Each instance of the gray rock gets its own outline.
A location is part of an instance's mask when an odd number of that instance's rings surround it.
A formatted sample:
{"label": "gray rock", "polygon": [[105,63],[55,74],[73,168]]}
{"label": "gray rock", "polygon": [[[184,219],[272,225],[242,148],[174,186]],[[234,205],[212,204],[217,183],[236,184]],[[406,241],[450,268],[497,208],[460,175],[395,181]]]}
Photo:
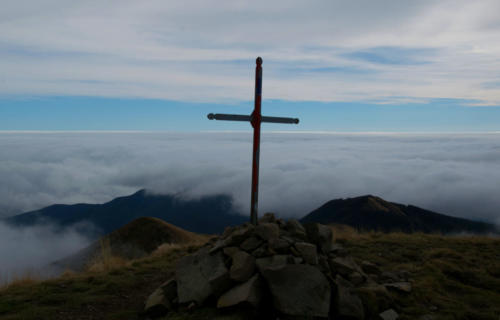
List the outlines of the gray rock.
{"label": "gray rock", "polygon": [[316,223],[308,223],[304,225],[306,230],[307,236],[312,242],[318,246],[318,251],[322,252],[327,255],[331,249],[333,238],[333,233],[331,228],[325,225],[320,224]]}
{"label": "gray rock", "polygon": [[378,275],[382,272],[381,271],[376,265],[372,263],[367,261],[363,261],[361,264],[361,267],[364,272],[368,274],[377,275]]}
{"label": "gray rock", "polygon": [[270,268],[264,269],[263,274],[273,297],[273,305],[278,311],[287,315],[303,317],[328,317],[330,306],[330,298],[331,292],[330,285],[325,275],[316,268],[312,266],[303,264],[297,265],[288,264],[280,268]]}
{"label": "gray rock", "polygon": [[348,252],[341,244],[337,243],[332,243],[329,255],[344,257],[348,255]]}
{"label": "gray rock", "polygon": [[276,223],[277,221],[274,214],[272,213],[266,213],[261,217],[263,218],[259,219],[259,224],[262,223]]}
{"label": "gray rock", "polygon": [[277,224],[271,223],[262,223],[258,225],[255,228],[254,234],[262,239],[266,241],[268,241],[271,239],[275,239],[279,237],[279,228]]}
{"label": "gray rock", "polygon": [[273,250],[278,253],[285,253],[290,246],[290,244],[289,242],[285,240],[280,238],[275,238],[277,239],[273,239],[269,240],[268,244],[269,248]]}
{"label": "gray rock", "polygon": [[343,285],[338,285],[338,296],[337,307],[338,307],[337,311],[339,318],[344,319],[352,319],[361,320],[365,318],[363,304],[359,297],[351,293],[350,289],[342,286]]}
{"label": "gray rock", "polygon": [[256,249],[261,246],[264,242],[264,241],[256,237],[252,236],[252,237],[247,238],[240,246],[241,249],[246,251],[249,252],[250,252]]}
{"label": "gray rock", "polygon": [[177,284],[175,279],[170,279],[153,292],[148,298],[145,304],[145,312],[148,316],[153,317],[158,317],[167,314],[169,310],[174,310],[174,305],[173,301],[177,298]]}
{"label": "gray rock", "polygon": [[264,257],[271,256],[272,254],[266,244],[264,244],[264,245],[256,249],[251,253],[255,258],[259,258]]}
{"label": "gray rock", "polygon": [[300,264],[305,261],[304,260],[304,259],[300,257],[293,257],[293,263],[296,264]]}
{"label": "gray rock", "polygon": [[412,291],[412,287],[411,283],[407,282],[396,282],[392,283],[385,283],[384,286],[389,289],[393,289],[397,291],[404,292],[408,293]]}
{"label": "gray rock", "polygon": [[365,313],[365,317],[370,319],[374,319],[378,318],[379,313],[390,308],[394,303],[388,291],[384,286],[374,283],[369,285],[367,284],[363,285],[362,287],[352,288],[352,293],[359,297],[363,304]]}
{"label": "gray rock", "polygon": [[225,284],[229,285],[228,280],[228,271],[225,265],[222,251],[214,255],[210,255],[207,248],[202,248],[194,254],[181,258],[177,264],[176,268],[177,294],[179,299],[179,303],[185,303],[194,301],[197,305],[201,305],[208,297],[215,293],[214,288],[221,289]]}
{"label": "gray rock", "polygon": [[289,219],[291,220],[288,220],[285,226],[285,228],[290,234],[293,238],[297,238],[301,240],[306,240],[307,236],[306,231],[302,225],[298,221],[294,219]]}
{"label": "gray rock", "polygon": [[256,274],[246,282],[239,285],[231,289],[222,295],[218,300],[217,304],[217,308],[222,308],[229,307],[244,303],[252,306],[257,309],[260,304],[262,298],[263,282],[259,275]]}
{"label": "gray rock", "polygon": [[211,254],[223,249],[228,246],[229,239],[224,239],[220,238],[222,239],[218,239],[213,246],[209,251]]}
{"label": "gray rock", "polygon": [[382,320],[395,320],[399,318],[399,316],[396,311],[392,309],[389,309],[379,314],[379,318]]}
{"label": "gray rock", "polygon": [[357,286],[358,286],[364,283],[366,279],[365,278],[363,275],[358,272],[352,272],[348,277],[351,283],[352,283]]}
{"label": "gray rock", "polygon": [[161,285],[160,288],[163,292],[164,296],[169,302],[173,302],[177,297],[177,283],[174,278],[172,278]]}
{"label": "gray rock", "polygon": [[256,259],[255,262],[256,266],[260,273],[262,273],[264,269],[269,268],[283,267],[284,266],[290,262],[291,256],[285,255],[272,255],[274,256],[260,258]]}
{"label": "gray rock", "polygon": [[227,238],[226,241],[226,246],[238,246],[249,237],[253,234],[255,230],[255,226],[251,224],[245,224],[242,226],[237,227]]}
{"label": "gray rock", "polygon": [[147,315],[151,317],[159,317],[167,314],[171,308],[171,304],[164,296],[162,288],[158,288],[150,295],[146,301],[144,310]]}
{"label": "gray rock", "polygon": [[227,247],[223,249],[223,252],[226,256],[231,257],[237,252],[241,250],[237,247]]}
{"label": "gray rock", "polygon": [[296,244],[295,242],[295,247],[300,254],[304,261],[309,264],[314,265],[318,264],[318,258],[317,254],[316,247],[314,244],[303,242],[297,242]]}
{"label": "gray rock", "polygon": [[296,241],[292,238],[288,236],[282,235],[280,235],[280,239],[287,241],[290,245],[293,245]]}
{"label": "gray rock", "polygon": [[331,274],[330,268],[327,257],[323,255],[319,255],[318,258],[318,264],[321,271],[325,274]]}
{"label": "gray rock", "polygon": [[356,272],[357,272],[359,268],[357,266],[353,260],[349,257],[335,257],[337,258],[329,259],[329,263],[332,273],[338,273],[344,277],[348,277],[351,273]]}
{"label": "gray rock", "polygon": [[248,280],[253,274],[255,270],[255,258],[251,255],[243,251],[239,251],[232,256],[232,263],[231,268],[229,273],[231,279],[239,282],[243,282]]}
{"label": "gray rock", "polygon": [[401,281],[401,279],[397,273],[388,271],[383,271],[379,276],[379,280],[382,282],[397,282]]}
{"label": "gray rock", "polygon": [[346,288],[353,288],[354,286],[351,282],[339,275],[337,275],[336,274],[335,281],[338,285],[343,287]]}

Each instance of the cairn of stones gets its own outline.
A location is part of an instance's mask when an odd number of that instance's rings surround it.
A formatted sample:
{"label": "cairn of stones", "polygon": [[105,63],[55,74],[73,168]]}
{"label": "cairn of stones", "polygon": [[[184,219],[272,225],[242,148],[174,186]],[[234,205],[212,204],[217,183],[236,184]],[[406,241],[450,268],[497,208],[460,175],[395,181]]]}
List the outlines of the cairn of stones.
{"label": "cairn of stones", "polygon": [[366,261],[358,265],[341,245],[332,242],[333,235],[330,227],[315,223],[302,224],[296,220],[277,219],[271,214],[265,214],[256,226],[248,223],[239,226],[226,228],[222,236],[214,238],[196,252],[180,259],[176,265],[175,276],[163,284],[146,300],[145,313],[152,318],[162,316],[171,311],[190,310],[200,307],[216,307],[222,312],[241,312],[254,319],[381,319],[388,320],[397,319],[398,315],[391,307],[392,303],[388,290],[410,291],[411,287],[404,274],[382,273],[377,266]]}

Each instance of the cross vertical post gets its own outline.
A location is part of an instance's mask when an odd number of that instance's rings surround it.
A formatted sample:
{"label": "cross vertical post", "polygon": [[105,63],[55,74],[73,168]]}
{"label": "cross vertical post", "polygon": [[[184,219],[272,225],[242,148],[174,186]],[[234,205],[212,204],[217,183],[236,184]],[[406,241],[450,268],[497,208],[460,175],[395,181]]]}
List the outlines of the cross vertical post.
{"label": "cross vertical post", "polygon": [[253,139],[252,177],[251,204],[250,220],[252,224],[256,225],[258,221],[258,193],[259,171],[260,145],[261,122],[275,123],[298,124],[300,119],[294,118],[274,117],[262,116],[261,113],[262,87],[262,57],[257,57],[256,62],[255,89],[255,95],[254,110],[251,115],[219,114],[215,114],[211,113],[207,115],[208,119],[213,120],[246,121],[250,122],[254,130]]}
{"label": "cross vertical post", "polygon": [[253,144],[252,178],[251,205],[251,223],[255,225],[257,224],[258,214],[257,215],[258,207],[258,189],[259,175],[260,141],[261,117],[262,80],[262,60],[259,56],[256,61],[255,90],[254,110],[251,116],[251,123],[254,129]]}

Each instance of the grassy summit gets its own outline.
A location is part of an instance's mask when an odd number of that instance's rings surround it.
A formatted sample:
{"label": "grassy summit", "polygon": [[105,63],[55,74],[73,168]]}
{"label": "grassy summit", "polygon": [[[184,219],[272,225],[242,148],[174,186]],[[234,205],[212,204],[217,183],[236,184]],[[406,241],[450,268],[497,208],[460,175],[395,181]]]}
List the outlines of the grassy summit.
{"label": "grassy summit", "polygon": [[[359,263],[369,261],[378,265],[381,270],[386,272],[406,270],[412,283],[412,291],[408,293],[394,291],[390,292],[401,319],[416,319],[425,315],[432,315],[436,319],[487,319],[498,320],[500,313],[500,239],[474,236],[447,237],[438,235],[391,233],[359,233],[348,227],[334,227],[334,235],[336,242],[343,245]],[[200,246],[200,241],[183,245],[164,245],[148,257],[104,266],[76,274],[67,274],[59,278],[40,282],[28,279],[10,285],[0,290],[0,319],[139,319],[144,301],[153,290],[173,275],[174,267],[179,258],[196,250]],[[229,319],[242,318],[232,314],[219,315],[215,310],[203,309],[194,312],[186,311],[168,315],[165,319],[203,319],[210,318]]]}

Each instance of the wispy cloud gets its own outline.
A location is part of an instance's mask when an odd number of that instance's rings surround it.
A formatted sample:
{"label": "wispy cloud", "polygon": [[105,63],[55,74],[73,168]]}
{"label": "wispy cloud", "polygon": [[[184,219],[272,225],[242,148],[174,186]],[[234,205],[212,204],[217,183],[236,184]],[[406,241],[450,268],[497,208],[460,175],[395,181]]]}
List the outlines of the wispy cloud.
{"label": "wispy cloud", "polygon": [[[500,30],[496,13],[500,11],[499,1],[376,1],[362,0],[349,2],[331,1],[260,1],[249,3],[237,1],[153,1],[69,2],[60,0],[43,1],[24,0],[2,4],[0,16],[0,95],[77,95],[154,98],[195,101],[248,100],[251,95],[253,61],[258,54],[264,57],[265,97],[275,99],[323,101],[364,101],[389,100],[396,95],[413,99],[451,98],[480,101],[482,105],[500,105],[500,89],[484,88],[484,83],[498,81],[500,46],[497,40]],[[302,68],[308,62],[316,66]],[[298,68],[290,70],[290,64]]]}

